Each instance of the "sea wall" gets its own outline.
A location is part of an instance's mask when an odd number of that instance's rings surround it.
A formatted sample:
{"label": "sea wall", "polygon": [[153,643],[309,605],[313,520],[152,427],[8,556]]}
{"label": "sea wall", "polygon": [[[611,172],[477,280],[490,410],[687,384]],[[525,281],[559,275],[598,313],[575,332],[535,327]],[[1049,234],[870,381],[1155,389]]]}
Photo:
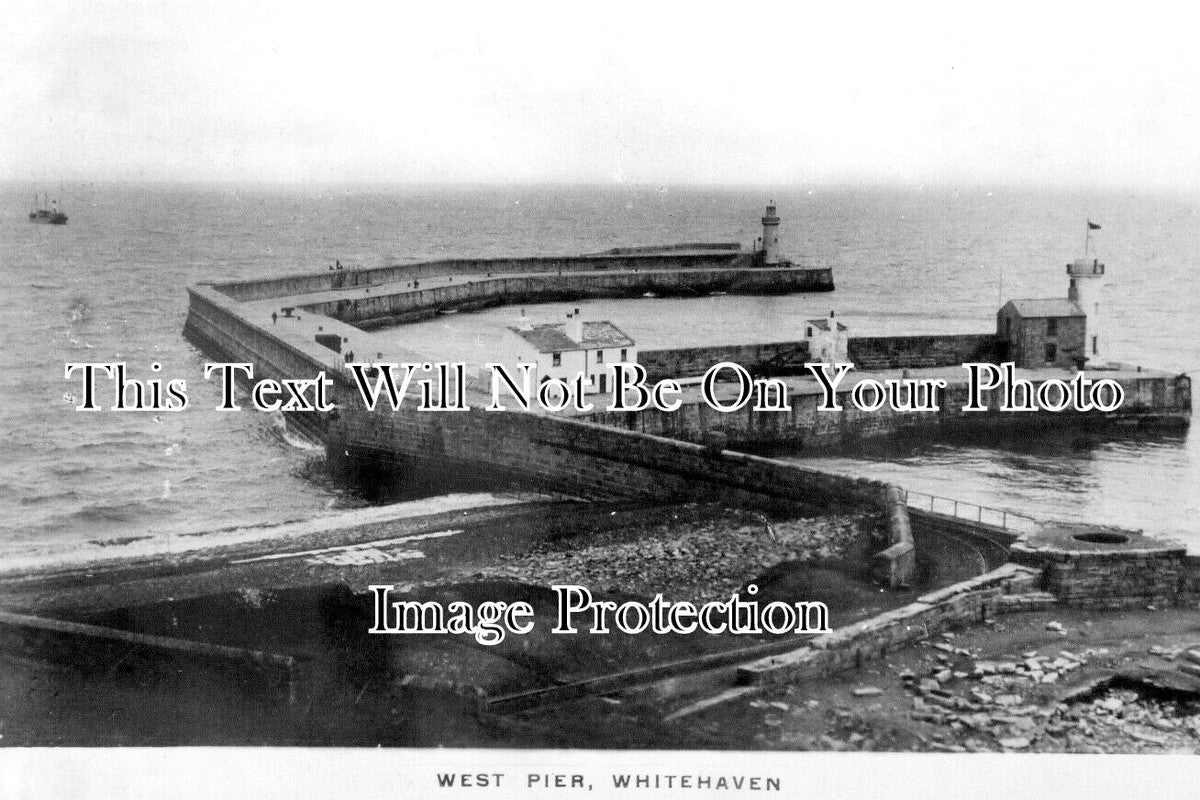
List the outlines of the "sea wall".
{"label": "sea wall", "polygon": [[647,410],[635,413],[598,411],[587,415],[587,419],[605,425],[663,437],[701,443],[719,440],[731,446],[763,449],[787,445],[791,451],[840,449],[866,439],[925,429],[976,429],[1076,425],[1104,426],[1118,419],[1128,421],[1169,422],[1173,416],[1185,422],[1191,406],[1190,379],[1185,376],[1161,377],[1123,377],[1116,379],[1126,393],[1124,405],[1115,412],[1040,411],[1016,413],[1001,410],[1003,398],[999,389],[981,392],[986,411],[962,411],[968,400],[967,372],[963,370],[964,381],[952,383],[939,393],[938,411],[897,411],[887,405],[876,411],[863,411],[852,402],[847,393],[839,393],[841,410],[820,410],[821,395],[808,389],[803,393],[793,392],[786,397],[786,410],[755,410],[751,403],[731,412],[722,412],[695,398],[674,411]]}
{"label": "sea wall", "polygon": [[[363,269],[328,270],[323,272],[309,272],[269,278],[226,282],[213,285],[221,292],[238,301],[256,300],[350,288],[409,282],[435,276],[457,275],[487,277],[518,273],[536,273],[669,270],[724,268],[738,269],[757,268],[754,254],[736,251],[690,252],[660,252],[505,258],[447,259],[414,262]],[[811,278],[832,288],[832,272],[828,269],[794,269],[792,271],[813,273]]]}
{"label": "sea wall", "polygon": [[647,380],[652,381],[674,378],[699,376],[716,364],[726,361],[741,365],[756,376],[802,374],[810,355],[810,347],[806,340],[784,342],[647,350],[639,350],[638,361],[647,371]]}
{"label": "sea wall", "polygon": [[830,270],[713,268],[698,270],[645,270],[608,273],[580,271],[504,277],[473,278],[436,286],[388,292],[385,288],[377,294],[341,298],[303,304],[305,310],[364,327],[408,323],[430,318],[440,311],[457,310],[474,310],[505,305],[607,298],[637,298],[649,293],[659,296],[689,297],[704,296],[714,292],[754,294],[776,294],[832,290],[832,279]]}
{"label": "sea wall", "polygon": [[332,431],[336,442],[330,447],[361,463],[402,456],[414,469],[448,471],[461,475],[475,473],[481,477],[547,491],[600,499],[631,499],[647,501],[722,499],[733,502],[797,504],[819,509],[839,502],[883,507],[885,484],[833,475],[766,458],[615,429],[578,420],[518,412],[490,412],[479,410],[452,413],[432,411],[369,412],[347,408]]}
{"label": "sea wall", "polygon": [[[211,351],[254,364],[256,381],[261,378],[311,378],[322,370],[329,370],[332,351],[314,341],[300,342],[288,341],[268,329],[249,321],[239,313],[238,304],[209,286],[202,285],[189,288],[189,308],[184,330],[185,336]],[[335,371],[328,371],[329,375],[346,391],[351,387],[350,378]]]}
{"label": "sea wall", "polygon": [[[907,518],[887,501],[887,484],[825,473],[777,460],[602,426],[585,421],[522,412],[382,410],[366,411],[346,374],[330,370],[338,415],[299,419],[303,426],[325,439],[332,469],[368,470],[397,484],[416,474],[470,478],[596,499],[666,501],[723,499],[729,502],[820,509],[841,505],[863,506],[884,510],[888,525],[906,524]],[[256,364],[256,377],[309,377],[327,367],[331,352],[315,343],[289,343],[237,315],[237,304],[209,287],[196,287],[192,292],[187,327],[188,336],[225,357]],[[903,563],[892,572],[906,580]],[[890,542],[903,541],[903,534],[892,532]]]}
{"label": "sea wall", "polygon": [[[851,337],[848,342],[848,356],[860,371],[930,367],[958,366],[968,362],[995,362],[999,353],[997,337],[993,334]],[[694,348],[644,349],[639,352],[639,360],[652,380],[699,375],[715,364],[726,360],[740,364],[757,376],[805,374],[804,365],[810,361],[810,347],[806,340],[764,343],[720,345]]]}
{"label": "sea wall", "polygon": [[619,430],[578,420],[514,412],[369,412],[352,410],[343,414],[333,430],[329,450],[334,461],[345,458],[354,469],[377,462],[381,471],[396,478],[404,473],[473,475],[486,482],[513,483],[529,488],[590,498],[664,502],[721,500],[733,504],[818,512],[839,507],[866,507],[881,510],[889,546],[873,559],[873,575],[882,585],[897,586],[912,583],[916,554],[901,490],[881,482],[826,473],[768,458]]}
{"label": "sea wall", "polygon": [[661,253],[646,255],[616,256],[599,254],[592,256],[558,256],[507,258],[443,259],[389,265],[373,268],[309,272],[256,280],[239,281],[216,284],[218,290],[236,300],[243,301],[409,281],[439,275],[479,275],[538,272],[553,272],[563,270],[677,269],[699,267],[718,267],[731,265],[739,254],[722,252],[696,255]]}
{"label": "sea wall", "polygon": [[871,370],[955,366],[970,362],[997,362],[999,339],[993,334],[963,334],[958,335],[851,337],[848,343],[848,354],[851,362],[860,370],[867,371]]}

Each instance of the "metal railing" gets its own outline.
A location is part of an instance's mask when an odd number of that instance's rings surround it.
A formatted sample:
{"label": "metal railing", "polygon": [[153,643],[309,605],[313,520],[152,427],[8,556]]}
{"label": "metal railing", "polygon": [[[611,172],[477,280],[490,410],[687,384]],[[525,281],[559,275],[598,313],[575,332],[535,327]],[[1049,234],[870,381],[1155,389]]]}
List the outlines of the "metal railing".
{"label": "metal railing", "polygon": [[995,526],[1008,530],[1021,531],[1034,531],[1038,526],[1040,521],[1030,516],[1006,510],[983,506],[974,503],[913,491],[905,490],[905,501],[909,507]]}

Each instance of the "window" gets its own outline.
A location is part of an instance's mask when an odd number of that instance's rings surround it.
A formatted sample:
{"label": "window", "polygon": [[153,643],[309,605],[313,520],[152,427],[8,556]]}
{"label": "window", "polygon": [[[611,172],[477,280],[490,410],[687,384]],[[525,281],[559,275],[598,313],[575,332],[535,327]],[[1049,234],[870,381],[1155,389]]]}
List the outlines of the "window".
{"label": "window", "polygon": [[813,336],[813,328],[809,325],[806,329],[805,337],[808,338],[812,338]]}
{"label": "window", "polygon": [[1005,334],[1006,338],[1011,338],[1012,330],[1012,318],[1005,318]]}
{"label": "window", "polygon": [[1098,355],[1098,336],[1093,335],[1092,340],[1092,355]]}
{"label": "window", "polygon": [[1045,346],[1045,363],[1050,364],[1056,360],[1057,354],[1057,346],[1053,343],[1047,343]]}
{"label": "window", "polygon": [[628,360],[628,354],[627,349],[622,348],[620,352],[620,359],[623,363]]}
{"label": "window", "polygon": [[596,350],[596,363],[604,363],[604,350]]}
{"label": "window", "polygon": [[1050,318],[1047,321],[1046,335],[1051,336],[1056,336],[1058,332],[1058,326],[1057,324],[1058,320],[1054,318]]}
{"label": "window", "polygon": [[552,353],[552,366],[556,367],[560,367],[562,362],[562,355],[560,352]]}

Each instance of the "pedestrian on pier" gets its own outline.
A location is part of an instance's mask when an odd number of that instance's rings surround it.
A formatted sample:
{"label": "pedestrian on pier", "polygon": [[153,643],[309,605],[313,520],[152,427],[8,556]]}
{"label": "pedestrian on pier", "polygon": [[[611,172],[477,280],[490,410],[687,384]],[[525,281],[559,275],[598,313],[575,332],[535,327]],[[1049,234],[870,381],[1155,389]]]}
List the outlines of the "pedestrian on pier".
{"label": "pedestrian on pier", "polygon": [[277,320],[277,312],[273,311],[271,315],[272,319],[273,325],[276,324]]}

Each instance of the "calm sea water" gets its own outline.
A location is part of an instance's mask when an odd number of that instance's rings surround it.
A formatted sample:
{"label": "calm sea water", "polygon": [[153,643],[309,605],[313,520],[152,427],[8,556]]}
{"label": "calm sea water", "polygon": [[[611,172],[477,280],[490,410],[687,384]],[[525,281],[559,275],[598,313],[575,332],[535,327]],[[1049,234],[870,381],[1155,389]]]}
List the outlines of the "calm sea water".
{"label": "calm sea water", "polygon": [[[5,434],[0,477],[0,557],[121,540],[293,520],[331,512],[343,498],[309,466],[319,452],[287,433],[277,417],[252,411],[216,412],[216,387],[202,380],[203,355],[182,339],[187,284],[323,269],[336,258],[349,265],[375,266],[389,259],[586,252],[618,245],[687,240],[754,240],[766,191],[663,188],[417,188],[152,186],[96,184],[65,187],[65,228],[25,223],[34,187],[0,186],[0,265],[6,290],[0,325],[0,429]],[[801,320],[836,308],[857,333],[968,332],[991,330],[998,298],[1063,295],[1065,263],[1080,254],[1085,217],[1100,222],[1099,255],[1109,266],[1112,352],[1122,360],[1178,371],[1200,369],[1200,294],[1192,286],[1200,266],[1200,198],[1168,194],[1038,192],[1002,190],[812,188],[772,192],[782,214],[781,249],[800,263],[833,266],[838,287],[834,294],[765,298],[732,297],[597,303],[588,311],[618,320],[643,346],[793,339]],[[929,443],[816,462],[827,468],[897,481],[910,488],[1050,517],[1126,525],[1183,537],[1200,550],[1200,447],[1192,434],[1101,440],[1065,435],[988,443]],[[79,412],[63,396],[79,387],[62,375],[67,361],[127,361],[135,377],[150,378],[149,363],[161,362],[161,376],[187,378],[192,407],[178,414]],[[469,338],[502,311],[453,319]],[[413,328],[412,339],[441,334],[443,321]]]}

